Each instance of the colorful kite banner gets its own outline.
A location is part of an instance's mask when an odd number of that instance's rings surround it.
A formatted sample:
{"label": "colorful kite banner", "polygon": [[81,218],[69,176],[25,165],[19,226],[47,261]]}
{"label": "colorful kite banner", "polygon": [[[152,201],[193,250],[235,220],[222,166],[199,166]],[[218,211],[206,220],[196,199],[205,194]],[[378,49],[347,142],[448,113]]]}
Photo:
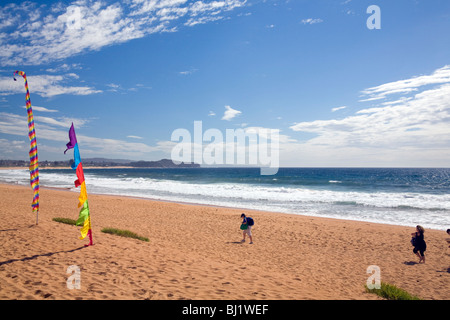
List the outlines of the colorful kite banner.
{"label": "colorful kite banner", "polygon": [[74,127],[73,122],[69,131],[69,139],[70,141],[66,144],[67,148],[64,152],[64,155],[68,149],[74,149],[74,162],[71,167],[76,171],[77,179],[74,183],[76,187],[81,186],[78,208],[81,208],[78,219],[75,225],[83,225],[81,231],[81,235],[80,239],[84,239],[88,234],[90,242],[87,246],[93,245],[92,236],[91,221],[90,216],[86,188],[84,174],[81,160],[76,136]]}
{"label": "colorful kite banner", "polygon": [[30,149],[29,153],[30,163],[29,167],[30,175],[30,183],[34,193],[32,204],[32,210],[37,213],[36,220],[36,224],[38,224],[39,200],[39,174],[38,161],[37,144],[35,130],[33,115],[27,79],[25,72],[21,71],[15,71],[13,75],[14,81],[16,81],[15,76],[18,74],[24,78],[26,93],[26,106],[28,117],[28,126],[29,132],[28,134],[30,142]]}

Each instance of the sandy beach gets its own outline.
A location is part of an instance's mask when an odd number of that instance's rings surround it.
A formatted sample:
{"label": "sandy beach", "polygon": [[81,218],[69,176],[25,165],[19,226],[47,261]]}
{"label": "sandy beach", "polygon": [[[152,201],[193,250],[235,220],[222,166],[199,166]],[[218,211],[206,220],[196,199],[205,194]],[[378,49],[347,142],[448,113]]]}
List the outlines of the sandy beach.
{"label": "sandy beach", "polygon": [[[154,201],[122,197],[89,194],[94,246],[84,247],[89,239],[79,240],[79,227],[51,221],[55,217],[78,219],[78,192],[40,188],[40,201],[39,224],[35,226],[35,215],[31,211],[32,190],[28,187],[0,184],[0,300],[20,299],[66,299],[73,300],[136,299],[177,300],[181,299],[208,300],[302,300],[306,299],[377,300],[382,299],[366,292],[364,286],[369,276],[366,269],[372,265],[379,266],[381,281],[396,285],[421,298],[435,300],[450,299],[450,252],[445,231],[426,229],[425,238],[427,242],[426,264],[419,264],[409,241],[415,228],[246,210],[246,214],[254,218],[253,244],[241,243],[240,216],[243,210]],[[148,242],[102,233],[101,229],[106,227],[126,229],[148,238]],[[71,274],[66,271],[72,264],[80,268],[81,289],[68,289],[67,280]]]}

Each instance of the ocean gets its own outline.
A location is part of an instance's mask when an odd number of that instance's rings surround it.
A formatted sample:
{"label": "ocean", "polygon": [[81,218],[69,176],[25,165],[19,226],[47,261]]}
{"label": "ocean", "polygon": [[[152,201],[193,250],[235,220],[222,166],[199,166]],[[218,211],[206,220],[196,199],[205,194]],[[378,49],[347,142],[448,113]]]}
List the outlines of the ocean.
{"label": "ocean", "polygon": [[[310,216],[334,218],[381,223],[414,227],[419,224],[426,228],[445,230],[450,227],[450,168],[441,169],[407,168],[280,168],[276,175],[268,176],[260,175],[260,168],[117,168],[95,169],[84,168],[88,195],[95,194],[120,195],[159,200],[228,207],[260,210]],[[75,171],[69,169],[40,169],[40,186],[45,187],[68,188],[79,193],[72,183],[76,180]],[[0,170],[0,182],[29,185],[29,177],[28,170]],[[46,201],[41,196],[41,202]]]}

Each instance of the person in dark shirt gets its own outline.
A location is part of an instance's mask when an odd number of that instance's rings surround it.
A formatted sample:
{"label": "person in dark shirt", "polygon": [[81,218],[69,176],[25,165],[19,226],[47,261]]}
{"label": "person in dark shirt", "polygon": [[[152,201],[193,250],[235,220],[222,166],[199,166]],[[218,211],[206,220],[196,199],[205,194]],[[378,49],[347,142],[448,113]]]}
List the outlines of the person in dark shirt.
{"label": "person in dark shirt", "polygon": [[[446,231],[449,236],[450,234],[450,229],[446,229],[448,230]],[[450,244],[450,238],[447,238],[447,242]],[[450,245],[448,246],[450,247]]]}
{"label": "person in dark shirt", "polygon": [[419,263],[423,262],[424,264],[425,262],[425,258],[424,253],[426,250],[426,243],[424,239],[424,233],[425,231],[423,227],[417,224],[416,228],[416,232],[412,233],[411,235],[415,238],[414,243],[414,247],[413,252],[420,258]]}

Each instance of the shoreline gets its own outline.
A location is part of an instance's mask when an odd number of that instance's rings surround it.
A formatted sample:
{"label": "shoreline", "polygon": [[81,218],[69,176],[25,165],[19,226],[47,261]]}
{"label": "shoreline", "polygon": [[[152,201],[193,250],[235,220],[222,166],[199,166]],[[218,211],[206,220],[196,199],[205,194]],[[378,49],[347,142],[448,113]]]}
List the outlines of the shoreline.
{"label": "shoreline", "polygon": [[[94,246],[86,248],[87,239],[79,240],[79,227],[54,222],[51,218],[58,217],[76,219],[78,215],[78,192],[41,188],[39,224],[34,225],[35,215],[31,211],[32,190],[25,186],[0,184],[1,227],[0,240],[4,245],[0,254],[0,299],[76,299],[113,300],[118,299],[197,300],[381,300],[377,296],[365,292],[364,286],[369,276],[366,269],[373,264],[380,267],[382,281],[393,284],[425,299],[450,299],[450,256],[445,232],[426,229],[425,236],[428,245],[426,264],[418,264],[409,241],[414,228],[364,222],[274,213],[255,210],[244,211],[256,219],[253,231],[253,244],[241,243],[240,209],[192,205],[126,197],[88,194],[92,220]],[[68,275],[65,270],[72,265],[80,266],[82,278],[80,290],[69,290],[66,286]],[[148,238],[148,242],[101,233],[103,227],[111,227],[129,230]],[[252,275],[243,282],[241,277],[245,274]]]}
{"label": "shoreline", "polygon": [[[409,226],[398,224],[387,223],[371,221],[339,218],[334,217],[320,216],[276,211],[273,211],[261,209],[253,209],[238,207],[233,207],[221,205],[208,204],[188,202],[178,201],[173,200],[159,199],[126,195],[114,194],[92,193],[88,193],[93,195],[109,197],[120,197],[139,200],[155,202],[160,202],[172,204],[177,204],[198,207],[206,207],[223,209],[228,210],[236,210],[246,212],[265,212],[273,214],[287,215],[291,215],[304,217],[324,219],[328,219],[342,221],[346,221],[376,224],[380,225],[391,226],[403,227],[410,228],[415,228],[415,226]],[[40,188],[45,188],[53,190],[57,190],[69,192],[79,192],[79,189],[74,190],[71,188],[51,187],[45,186]],[[447,229],[441,229],[427,228],[427,229],[439,231],[444,231]],[[1,184],[5,182],[0,182]]]}
{"label": "shoreline", "polygon": [[[286,212],[265,210],[266,209],[253,209],[238,207],[233,207],[222,205],[207,204],[181,201],[151,198],[127,195],[115,194],[95,193],[89,192],[89,194],[108,197],[122,197],[126,198],[142,200],[147,201],[152,201],[177,204],[197,206],[201,206],[224,209],[247,211],[258,211],[279,214],[290,215],[323,219],[330,219],[342,221],[351,221],[365,223],[370,223],[382,225],[403,227],[410,228],[415,228],[415,225],[406,225],[389,223],[385,223],[377,221],[360,220],[352,219],[347,219],[339,217],[321,216],[303,214]],[[65,191],[72,192],[80,192],[71,188],[56,187],[44,186],[40,186],[40,189],[45,189]],[[0,185],[2,184],[15,186],[26,187],[26,185],[22,185],[14,183],[9,183],[0,181]],[[439,229],[427,227],[427,229],[439,231],[446,231],[448,228],[443,228]]]}

